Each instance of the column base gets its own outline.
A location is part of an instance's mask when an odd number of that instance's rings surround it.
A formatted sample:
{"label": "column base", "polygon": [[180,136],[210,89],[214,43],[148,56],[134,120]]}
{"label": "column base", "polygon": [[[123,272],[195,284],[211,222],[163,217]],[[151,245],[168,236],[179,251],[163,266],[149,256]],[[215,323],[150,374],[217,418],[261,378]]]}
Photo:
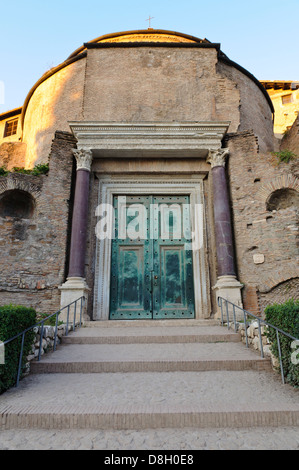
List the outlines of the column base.
{"label": "column base", "polygon": [[[232,274],[227,276],[220,276],[212,290],[215,290],[217,306],[217,310],[215,318],[221,318],[221,309],[218,305],[218,297],[225,299],[242,308],[243,306],[241,294],[241,290],[244,286]],[[243,313],[240,309],[235,309],[236,320],[240,320],[243,319]],[[233,310],[232,306],[228,304],[229,319],[233,321]],[[226,306],[223,301],[223,315],[225,322],[227,319],[227,315]]]}
{"label": "column base", "polygon": [[[74,277],[70,278],[67,278],[67,280],[63,285],[59,287],[61,294],[60,308],[64,307],[75,301],[83,296],[85,297],[84,308],[82,312],[82,323],[84,323],[84,319],[86,316],[86,309],[88,297],[88,293],[90,290],[86,283],[85,279],[80,277]],[[69,308],[69,322],[73,322],[75,309],[75,303]],[[59,314],[59,320],[66,322],[68,309],[66,308]],[[78,301],[76,308],[76,319],[79,320],[80,316],[81,301]]]}

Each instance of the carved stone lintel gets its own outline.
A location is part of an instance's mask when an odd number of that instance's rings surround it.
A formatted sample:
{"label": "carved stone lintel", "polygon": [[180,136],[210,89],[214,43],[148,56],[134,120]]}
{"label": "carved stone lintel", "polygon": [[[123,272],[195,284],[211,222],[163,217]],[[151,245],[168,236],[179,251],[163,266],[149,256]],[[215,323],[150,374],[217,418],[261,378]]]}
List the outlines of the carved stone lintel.
{"label": "carved stone lintel", "polygon": [[77,162],[77,170],[83,169],[86,170],[91,171],[92,158],[92,150],[90,149],[74,149],[73,152]]}
{"label": "carved stone lintel", "polygon": [[206,161],[211,164],[211,168],[213,169],[214,167],[219,166],[225,167],[226,162],[226,158],[229,153],[229,149],[225,148],[226,149],[220,148],[217,150],[209,150],[209,153]]}

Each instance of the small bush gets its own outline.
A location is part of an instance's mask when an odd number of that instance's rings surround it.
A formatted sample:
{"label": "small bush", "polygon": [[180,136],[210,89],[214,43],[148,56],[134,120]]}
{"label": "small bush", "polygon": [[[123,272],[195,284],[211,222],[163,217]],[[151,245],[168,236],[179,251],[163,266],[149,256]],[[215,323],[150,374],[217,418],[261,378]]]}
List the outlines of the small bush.
{"label": "small bush", "polygon": [[32,176],[33,175],[37,175],[46,174],[49,172],[49,164],[38,164],[40,165],[36,165],[31,171]]}
{"label": "small bush", "polygon": [[14,173],[25,174],[33,175],[35,176],[43,174],[47,174],[49,170],[49,164],[38,164],[40,165],[36,165],[33,169],[26,169],[22,167],[14,167],[13,170]]}
{"label": "small bush", "polygon": [[[294,301],[292,298],[283,304],[276,304],[265,307],[265,320],[283,331],[299,339],[299,300]],[[299,387],[299,364],[292,363],[292,354],[295,351],[291,347],[293,340],[279,333],[279,337],[284,375],[287,382],[296,387]],[[269,338],[271,345],[271,350],[275,357],[279,360],[278,342],[277,344],[276,330],[269,328],[267,332],[267,337]]]}
{"label": "small bush", "polygon": [[[52,315],[51,317],[47,319],[44,323],[44,325],[55,326],[56,326],[56,315]],[[51,314],[39,313],[37,315],[37,322],[39,322],[48,317]],[[63,321],[58,320],[58,325],[60,325],[64,323]]]}
{"label": "small bush", "polygon": [[[36,311],[32,308],[28,308],[23,306],[8,305],[0,307],[0,341],[3,342],[15,336],[36,323]],[[21,346],[22,336],[5,345],[5,364],[0,366],[0,394],[7,390],[11,387],[15,385],[17,376]],[[22,371],[25,369],[26,359],[31,350],[34,339],[34,333],[32,329],[25,334],[22,367]]]}
{"label": "small bush", "polygon": [[33,169],[26,169],[22,167],[13,167],[12,171],[8,171],[6,167],[3,167],[5,166],[0,167],[0,176],[7,176],[10,172],[14,173],[30,175],[36,176],[46,174],[49,172],[49,164],[38,164],[40,165],[36,165]]}
{"label": "small bush", "polygon": [[5,166],[1,166],[0,169],[0,176],[7,176],[9,172]]}
{"label": "small bush", "polygon": [[296,155],[292,152],[288,150],[283,150],[285,151],[275,152],[271,153],[276,156],[278,158],[279,162],[289,163],[290,161],[295,159],[296,157]]}

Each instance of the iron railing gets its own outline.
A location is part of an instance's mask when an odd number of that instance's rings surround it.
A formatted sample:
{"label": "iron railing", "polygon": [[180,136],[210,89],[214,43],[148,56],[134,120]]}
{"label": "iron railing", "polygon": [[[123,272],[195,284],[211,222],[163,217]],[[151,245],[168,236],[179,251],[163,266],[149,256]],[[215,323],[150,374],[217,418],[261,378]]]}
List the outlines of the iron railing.
{"label": "iron railing", "polygon": [[243,314],[245,330],[245,335],[246,347],[249,348],[248,336],[247,329],[247,316],[253,317],[258,323],[259,341],[260,345],[261,357],[264,358],[264,354],[262,337],[261,330],[261,324],[265,325],[268,328],[272,328],[276,330],[277,348],[278,346],[279,359],[282,382],[285,385],[285,379],[283,365],[281,350],[279,335],[279,333],[295,341],[299,341],[299,339],[289,334],[277,327],[271,324],[251,313],[227,300],[221,297],[218,297],[218,305],[221,309],[221,322],[223,327],[224,323],[223,302],[225,302],[226,317],[228,330],[230,327],[230,317],[228,305],[232,306],[233,321],[234,325],[235,333],[237,330],[236,309],[242,310]]}
{"label": "iron railing", "polygon": [[54,338],[53,351],[56,351],[57,346],[58,326],[58,319],[59,315],[63,310],[67,309],[67,318],[66,323],[65,336],[67,336],[69,331],[70,315],[71,307],[73,306],[73,311],[71,314],[73,314],[73,319],[71,323],[73,326],[74,331],[76,326],[77,309],[78,311],[77,305],[79,301],[80,303],[79,321],[77,322],[77,326],[81,328],[82,322],[82,315],[84,307],[85,299],[86,298],[83,296],[72,302],[58,311],[46,317],[42,320],[26,329],[20,333],[9,339],[1,343],[1,344],[5,349],[5,345],[21,337],[21,346],[19,355],[17,376],[16,381],[16,388],[19,384],[22,371],[23,354],[25,337],[26,333],[41,325],[40,336],[40,340],[39,351],[37,356],[37,360],[40,361],[41,359],[42,343],[45,323],[52,317],[56,316]]}

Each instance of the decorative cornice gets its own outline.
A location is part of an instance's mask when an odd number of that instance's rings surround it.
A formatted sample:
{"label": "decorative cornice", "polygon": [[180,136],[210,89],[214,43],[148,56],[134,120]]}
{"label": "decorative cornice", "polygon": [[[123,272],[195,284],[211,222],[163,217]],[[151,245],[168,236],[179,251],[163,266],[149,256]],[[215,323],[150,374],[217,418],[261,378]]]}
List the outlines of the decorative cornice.
{"label": "decorative cornice", "polygon": [[220,166],[225,167],[226,161],[226,159],[229,153],[229,149],[218,148],[220,149],[216,150],[210,149],[209,152],[208,157],[206,161],[211,164],[211,168],[213,169],[215,167]]}
{"label": "decorative cornice", "polygon": [[229,122],[138,122],[125,123],[121,122],[87,122],[81,121],[69,123],[71,129],[78,142],[78,148],[85,149],[92,149],[100,151],[117,151],[130,150],[158,152],[165,151],[173,151],[182,152],[190,150],[195,151],[206,151],[209,149],[219,149],[222,140],[229,126]]}
{"label": "decorative cornice", "polygon": [[83,169],[89,171],[91,171],[92,158],[93,158],[91,149],[74,149],[73,152],[77,162],[77,170],[79,170]]}

